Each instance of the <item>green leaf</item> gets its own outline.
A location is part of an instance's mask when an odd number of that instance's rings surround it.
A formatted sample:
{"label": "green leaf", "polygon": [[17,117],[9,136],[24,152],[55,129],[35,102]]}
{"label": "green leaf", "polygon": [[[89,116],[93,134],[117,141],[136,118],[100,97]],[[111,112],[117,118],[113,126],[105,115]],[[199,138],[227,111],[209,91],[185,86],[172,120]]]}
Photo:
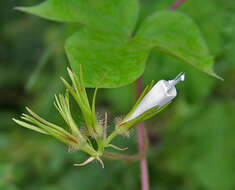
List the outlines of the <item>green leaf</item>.
{"label": "green leaf", "polygon": [[117,34],[122,35],[130,35],[134,28],[137,20],[138,10],[139,8],[137,0],[100,0],[96,1],[92,0],[48,0],[38,5],[31,7],[17,7],[16,9],[42,17],[48,19],[61,22],[71,22],[80,23],[88,27],[110,31]]}
{"label": "green leaf", "polygon": [[67,55],[70,61],[71,66],[78,76],[81,63],[84,74],[85,87],[96,87],[101,78],[105,77],[99,87],[109,88],[122,86],[133,82],[144,72],[145,64],[149,53],[154,48],[167,53],[176,57],[215,77],[220,78],[213,71],[213,59],[195,23],[188,17],[182,13],[171,11],[162,11],[156,12],[141,23],[139,30],[136,31],[136,36],[132,36],[135,30],[138,13],[138,0],[132,0],[128,1],[120,0],[107,1],[103,0],[98,1],[72,0],[63,0],[59,1],[53,0],[49,0],[37,6],[28,8],[17,8],[17,9],[56,21],[81,23],[85,26],[82,29],[72,35],[66,42],[65,46]]}
{"label": "green leaf", "polygon": [[149,48],[156,48],[156,49],[169,54],[176,57],[181,60],[192,65],[201,70],[217,78],[222,79],[214,73],[213,68],[213,57],[211,56],[207,46],[202,36],[194,22],[189,17],[182,13],[174,11],[160,11],[154,13],[145,20],[140,27],[137,33],[137,37],[143,40]]}
{"label": "green leaf", "polygon": [[[116,87],[128,84],[136,80],[136,78],[142,74],[144,70],[145,64],[149,51],[141,42],[136,39],[131,39],[126,41],[122,41],[117,37],[107,32],[100,31],[83,28],[68,39],[65,46],[68,57],[71,65],[73,69],[78,73],[80,65],[81,63],[83,69],[85,85],[88,87],[96,87],[99,82],[99,87]],[[104,78],[100,84],[99,81],[103,78]]]}

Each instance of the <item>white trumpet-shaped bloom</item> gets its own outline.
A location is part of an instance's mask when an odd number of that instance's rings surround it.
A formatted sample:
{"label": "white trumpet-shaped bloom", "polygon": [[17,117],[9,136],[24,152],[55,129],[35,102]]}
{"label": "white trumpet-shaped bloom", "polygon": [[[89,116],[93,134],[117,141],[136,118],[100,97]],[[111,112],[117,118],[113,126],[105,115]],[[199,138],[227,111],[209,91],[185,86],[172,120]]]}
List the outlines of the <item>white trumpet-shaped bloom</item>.
{"label": "white trumpet-shaped bloom", "polygon": [[143,98],[134,111],[127,119],[127,121],[133,120],[134,119],[140,115],[153,108],[157,106],[159,106],[153,112],[157,111],[157,110],[168,103],[177,96],[177,91],[175,87],[176,84],[181,81],[184,81],[185,77],[185,75],[184,73],[180,73],[175,79],[166,81],[167,80],[161,80],[156,83],[152,88]]}

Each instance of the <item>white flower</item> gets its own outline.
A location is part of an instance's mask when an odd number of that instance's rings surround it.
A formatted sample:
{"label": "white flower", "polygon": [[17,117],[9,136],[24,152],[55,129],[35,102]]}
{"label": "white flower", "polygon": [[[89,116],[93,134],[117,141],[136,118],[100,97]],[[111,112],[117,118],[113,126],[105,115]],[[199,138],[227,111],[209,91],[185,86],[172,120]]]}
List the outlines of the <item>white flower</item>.
{"label": "white flower", "polygon": [[184,81],[185,77],[185,75],[184,73],[180,73],[175,79],[166,81],[167,80],[161,80],[156,83],[152,88],[142,99],[135,109],[132,114],[125,119],[125,122],[127,122],[136,118],[142,114],[143,114],[153,108],[156,107],[156,110],[154,110],[150,113],[156,112],[158,110],[163,106],[167,104],[173,99],[177,96],[177,92],[175,86],[178,82],[183,81]]}

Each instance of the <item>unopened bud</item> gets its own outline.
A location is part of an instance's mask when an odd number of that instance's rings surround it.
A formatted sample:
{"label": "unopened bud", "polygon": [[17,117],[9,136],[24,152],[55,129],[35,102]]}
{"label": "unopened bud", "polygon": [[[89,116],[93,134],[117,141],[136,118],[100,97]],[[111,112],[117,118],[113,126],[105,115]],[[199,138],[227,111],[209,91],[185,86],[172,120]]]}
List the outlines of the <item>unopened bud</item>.
{"label": "unopened bud", "polygon": [[175,85],[181,81],[184,81],[185,77],[185,75],[182,71],[175,79],[166,81],[167,80],[161,80],[156,83],[152,88],[143,98],[132,114],[126,121],[129,121],[135,118],[149,110],[157,106],[159,106],[153,112],[157,111],[157,110],[168,103],[177,96],[177,92],[175,86]]}

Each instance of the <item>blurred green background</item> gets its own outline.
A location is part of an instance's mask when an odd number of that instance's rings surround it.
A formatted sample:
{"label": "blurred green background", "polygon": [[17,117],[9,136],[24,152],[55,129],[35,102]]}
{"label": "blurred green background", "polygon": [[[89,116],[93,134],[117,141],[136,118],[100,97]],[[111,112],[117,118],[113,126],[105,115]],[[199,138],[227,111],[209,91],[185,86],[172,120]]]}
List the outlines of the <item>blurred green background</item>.
{"label": "blurred green background", "polygon": [[[61,121],[53,105],[54,94],[65,90],[59,79],[60,75],[66,77],[65,69],[69,64],[64,52],[64,41],[78,26],[59,24],[45,20],[13,10],[14,6],[30,6],[42,2],[41,0],[2,0],[0,8],[0,190],[76,190],[111,189],[115,190],[124,189],[140,189],[140,174],[138,162],[129,163],[121,161],[115,161],[105,160],[105,169],[101,169],[100,165],[95,162],[81,168],[76,168],[71,164],[83,161],[87,155],[80,153],[68,153],[67,147],[51,138],[20,127],[11,121],[12,116],[18,118],[27,104],[34,110],[49,120],[57,122]],[[186,72],[186,80],[178,86],[178,96],[170,106],[156,117],[146,122],[149,138],[149,148],[148,153],[150,184],[151,190],[235,190],[235,66],[235,2],[231,0],[187,0],[178,10],[182,11],[191,16],[199,26],[211,52],[215,57],[215,71],[226,80],[222,82],[207,75],[182,62],[154,50],[150,55],[144,75],[144,85],[148,84],[151,80],[168,79],[173,77],[182,71]],[[114,118],[123,115],[128,112],[134,102],[135,85],[130,85],[115,89],[101,89],[98,94],[97,101],[97,109],[101,115],[107,110],[109,117],[109,124],[112,125]],[[175,0],[141,0],[140,20],[155,11],[168,8]],[[137,150],[135,129],[128,140],[122,137],[115,139],[117,144],[130,147],[126,154],[134,154]],[[89,89],[87,93],[92,94],[93,89]]]}

